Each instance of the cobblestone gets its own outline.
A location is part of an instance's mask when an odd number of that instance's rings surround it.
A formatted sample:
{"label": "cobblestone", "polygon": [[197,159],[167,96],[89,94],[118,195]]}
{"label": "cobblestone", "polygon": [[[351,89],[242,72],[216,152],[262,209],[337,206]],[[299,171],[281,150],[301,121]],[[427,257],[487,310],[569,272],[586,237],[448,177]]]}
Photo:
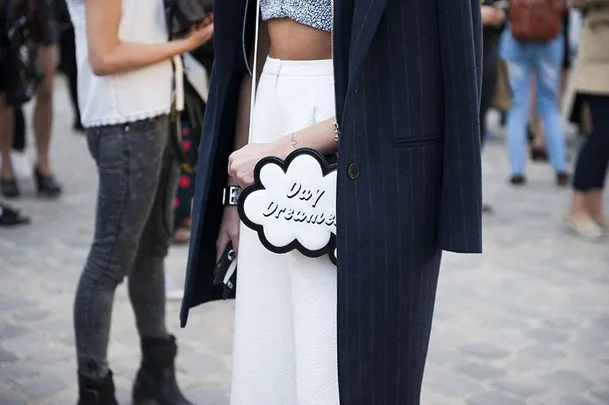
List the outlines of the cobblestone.
{"label": "cobblestone", "polygon": [[468,405],[526,405],[525,401],[513,399],[502,395],[495,392],[488,392],[470,398],[466,401]]}
{"label": "cobblestone", "polygon": [[[552,169],[546,164],[529,164],[527,168],[528,186],[515,189],[508,185],[509,174],[502,132],[492,125],[499,136],[490,139],[484,152],[485,201],[494,206],[494,212],[484,217],[484,255],[444,255],[429,357],[423,388],[423,405],[609,405],[609,241],[594,244],[571,237],[561,229],[561,221],[569,200],[569,191],[555,187]],[[83,137],[70,131],[72,118],[63,81],[59,79],[56,93],[57,117],[54,126],[53,162],[55,171],[66,192],[58,202],[37,199],[31,179],[20,180],[23,196],[14,203],[32,218],[30,226],[0,232],[0,405],[63,405],[75,403],[77,393],[72,315],[73,296],[92,235],[96,174]],[[227,405],[230,390],[233,302],[215,302],[193,310],[186,330],[178,327],[179,302],[167,304],[168,325],[180,343],[177,380],[196,404]],[[122,405],[129,405],[132,380],[140,361],[139,344],[125,285],[117,289],[109,353],[110,365],[115,372],[118,396]],[[187,249],[175,246],[167,259],[167,269],[178,285],[183,282]]]}

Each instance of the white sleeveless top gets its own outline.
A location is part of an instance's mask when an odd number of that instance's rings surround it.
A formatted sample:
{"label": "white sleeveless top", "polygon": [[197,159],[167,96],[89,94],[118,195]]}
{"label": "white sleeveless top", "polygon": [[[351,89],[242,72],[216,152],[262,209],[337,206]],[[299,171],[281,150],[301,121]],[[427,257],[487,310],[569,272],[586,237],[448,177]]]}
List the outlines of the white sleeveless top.
{"label": "white sleeveless top", "polygon": [[[68,5],[75,32],[78,78],[78,97],[83,127],[92,127],[130,122],[170,113],[173,72],[171,61],[167,60],[148,67],[126,73],[103,76],[97,76],[93,74],[88,58],[88,48],[86,34],[84,0],[67,0]],[[121,0],[122,6],[121,20],[119,26],[119,39],[123,41],[150,43],[162,43],[167,41],[168,35],[164,13],[163,0]]]}

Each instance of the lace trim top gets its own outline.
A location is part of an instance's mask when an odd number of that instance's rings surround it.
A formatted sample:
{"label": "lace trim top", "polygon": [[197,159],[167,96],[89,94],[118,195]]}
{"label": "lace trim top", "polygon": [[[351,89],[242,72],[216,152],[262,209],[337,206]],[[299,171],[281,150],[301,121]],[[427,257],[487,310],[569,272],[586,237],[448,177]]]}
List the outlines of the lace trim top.
{"label": "lace trim top", "polygon": [[[86,34],[84,0],[68,0],[67,3],[74,28],[78,76],[78,94],[82,125],[86,128],[132,122],[169,113],[171,107],[173,71],[171,61],[167,60],[143,68],[128,72],[103,76],[98,76],[93,73],[88,56],[88,46]],[[120,40],[148,43],[165,43],[168,36],[165,19],[163,0],[121,0],[121,18],[118,31]]]}
{"label": "lace trim top", "polygon": [[332,0],[260,0],[262,19],[266,21],[275,18],[288,18],[305,25],[328,32],[332,31]]}

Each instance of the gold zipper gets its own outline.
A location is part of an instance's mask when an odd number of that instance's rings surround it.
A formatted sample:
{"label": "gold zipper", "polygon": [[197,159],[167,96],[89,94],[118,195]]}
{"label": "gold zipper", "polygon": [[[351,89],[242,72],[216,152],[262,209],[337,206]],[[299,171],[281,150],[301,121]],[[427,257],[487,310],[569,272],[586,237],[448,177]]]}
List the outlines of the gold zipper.
{"label": "gold zipper", "polygon": [[[331,3],[332,21],[331,44],[331,48],[332,58],[334,58],[334,44],[335,22],[335,11],[334,0],[332,0]],[[340,126],[337,120],[338,119],[336,107],[336,102],[335,104],[335,117],[336,121],[334,123],[334,142],[338,142],[340,138]],[[336,80],[336,75],[334,71],[334,83]]]}

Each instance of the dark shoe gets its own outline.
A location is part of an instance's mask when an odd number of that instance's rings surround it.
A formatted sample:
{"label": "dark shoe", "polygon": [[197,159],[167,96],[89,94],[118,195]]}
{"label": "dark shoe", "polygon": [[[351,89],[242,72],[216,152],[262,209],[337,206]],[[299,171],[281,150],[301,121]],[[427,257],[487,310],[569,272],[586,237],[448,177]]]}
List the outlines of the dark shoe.
{"label": "dark shoe", "polygon": [[0,227],[10,227],[19,225],[23,225],[29,223],[29,218],[22,216],[18,210],[12,208],[7,206],[0,203]]}
{"label": "dark shoe", "polygon": [[61,187],[54,177],[52,176],[43,175],[36,166],[34,170],[34,176],[37,189],[39,195],[47,197],[58,197],[61,193]]}
{"label": "dark shoe", "polygon": [[560,173],[559,172],[556,176],[556,181],[557,185],[561,187],[565,187],[569,185],[570,183],[570,176],[568,173],[564,172]]}
{"label": "dark shoe", "polygon": [[8,198],[12,198],[17,197],[20,195],[20,191],[18,185],[18,184],[15,178],[9,179],[11,180],[0,179],[0,189],[3,195]]}
{"label": "dark shoe", "polygon": [[547,152],[545,148],[540,146],[531,146],[530,150],[530,154],[531,160],[536,161],[548,161],[548,156]]}
{"label": "dark shoe", "polygon": [[91,380],[79,374],[79,397],[77,405],[119,405],[115,395],[115,388],[111,370],[104,379],[99,381]]}
{"label": "dark shoe", "polygon": [[526,178],[522,175],[515,175],[511,177],[510,182],[512,185],[517,186],[525,185],[526,183]]}
{"label": "dark shoe", "polygon": [[177,384],[176,379],[174,362],[177,354],[177,347],[174,336],[171,336],[167,339],[142,339],[142,362],[133,387],[132,405],[194,405],[183,396]]}

